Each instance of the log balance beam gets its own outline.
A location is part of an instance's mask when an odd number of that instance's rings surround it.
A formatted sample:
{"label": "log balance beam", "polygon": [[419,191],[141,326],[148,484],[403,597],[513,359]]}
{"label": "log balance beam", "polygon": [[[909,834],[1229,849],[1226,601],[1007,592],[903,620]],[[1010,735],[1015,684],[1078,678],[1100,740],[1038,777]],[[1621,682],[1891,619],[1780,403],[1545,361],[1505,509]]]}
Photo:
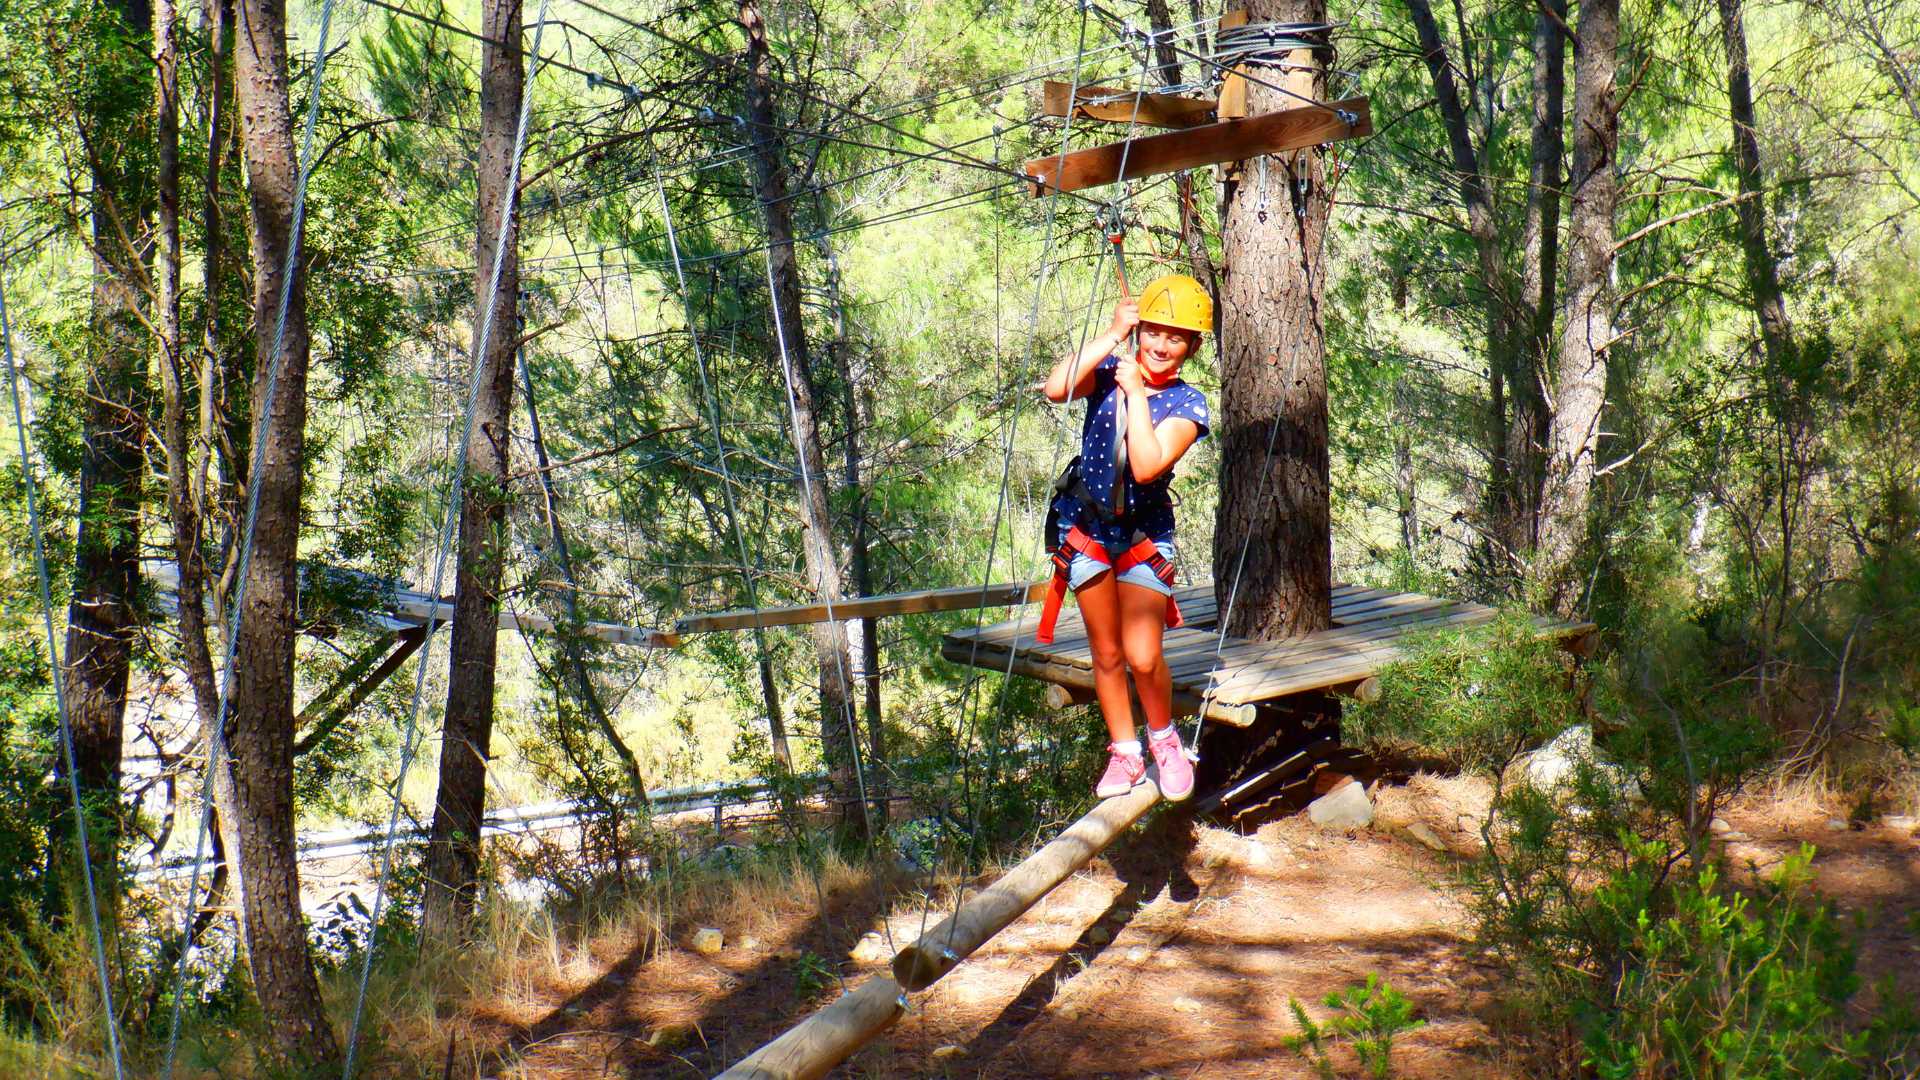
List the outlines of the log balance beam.
{"label": "log balance beam", "polygon": [[807,624],[841,620],[1019,605],[1036,600],[1045,594],[1047,582],[1027,584],[1005,583],[982,587],[977,585],[902,592],[837,600],[830,605],[816,604],[777,608],[745,609],[685,617],[676,621],[675,634],[748,629],[773,626]]}
{"label": "log balance beam", "polygon": [[1104,800],[1085,816],[894,957],[891,977],[875,977],[767,1044],[720,1075],[719,1080],[813,1080],[823,1076],[896,1021],[905,1009],[905,993],[925,990],[1114,842],[1160,799],[1156,786],[1148,782],[1125,796]]}

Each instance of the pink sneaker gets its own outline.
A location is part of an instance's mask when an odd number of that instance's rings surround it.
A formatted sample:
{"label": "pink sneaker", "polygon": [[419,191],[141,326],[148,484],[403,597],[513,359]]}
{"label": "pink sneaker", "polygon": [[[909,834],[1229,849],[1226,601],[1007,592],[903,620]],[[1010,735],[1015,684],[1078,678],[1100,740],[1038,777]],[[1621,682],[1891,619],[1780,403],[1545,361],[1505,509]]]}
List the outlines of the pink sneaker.
{"label": "pink sneaker", "polygon": [[1195,782],[1193,768],[1183,749],[1177,728],[1170,725],[1164,733],[1150,731],[1146,740],[1157,770],[1157,781],[1162,797],[1169,801],[1182,801],[1193,793]]}
{"label": "pink sneaker", "polygon": [[1137,754],[1125,754],[1109,745],[1110,757],[1105,771],[1096,785],[1096,795],[1101,798],[1111,798],[1127,794],[1137,786],[1145,781],[1146,767],[1143,757]]}

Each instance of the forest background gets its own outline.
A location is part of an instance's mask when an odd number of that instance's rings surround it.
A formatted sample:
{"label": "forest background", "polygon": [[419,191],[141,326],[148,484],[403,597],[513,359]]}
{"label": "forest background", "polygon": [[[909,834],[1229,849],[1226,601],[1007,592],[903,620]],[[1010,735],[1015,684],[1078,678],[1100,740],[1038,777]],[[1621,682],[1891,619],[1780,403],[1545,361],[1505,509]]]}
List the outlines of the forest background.
{"label": "forest background", "polygon": [[[265,487],[263,521],[306,567],[300,599],[260,592],[290,628],[286,695],[280,751],[230,731],[240,792],[277,767],[294,801],[258,836],[219,814],[213,847],[292,866],[292,835],[401,816],[435,835],[423,864],[402,853],[391,932],[456,938],[482,880],[533,880],[575,902],[683,856],[639,808],[643,793],[710,781],[831,774],[842,831],[964,862],[1017,847],[1078,801],[1099,738],[1087,716],[1049,712],[1033,684],[976,683],[938,657],[940,635],[974,613],[691,638],[674,651],[610,645],[572,630],[588,619],[659,630],[694,612],[1042,576],[1041,519],[1078,416],[1039,403],[1031,385],[1113,302],[1099,200],[1031,199],[1011,168],[1060,146],[1063,124],[1038,117],[1038,79],[1129,87],[1203,87],[1215,9],[1119,11],[1168,35],[1158,50],[1075,4],[892,3],[650,7],[341,1],[287,7],[286,147],[313,110],[300,265],[311,345],[291,470]],[[1897,0],[1618,4],[1611,132],[1575,99],[1577,6],[1339,2],[1329,97],[1369,94],[1375,135],[1327,148],[1320,192],[1263,158],[1236,180],[1264,218],[1330,201],[1322,280],[1335,578],[1587,615],[1606,633],[1605,668],[1641,709],[1680,708],[1727,747],[1728,780],[1819,773],[1877,805],[1914,811],[1920,564],[1920,8]],[[271,1019],[312,993],[312,966],[352,971],[372,916],[353,906],[279,934],[285,965],[216,917],[189,919],[203,959],[181,966],[183,891],[142,885],[141,871],[196,851],[213,689],[239,581],[259,404],[296,172],[247,126],[275,90],[275,64],[232,33],[276,6],[0,1],[0,281],[25,408],[76,756],[62,759],[26,487],[17,467],[0,479],[0,911],[10,948],[0,998],[20,1038],[102,1055],[67,785],[82,790],[120,1017],[135,1048],[164,1044],[173,1002],[218,1011],[255,983],[278,1046],[293,1058],[333,1058],[336,1036]],[[500,635],[496,672],[451,678],[432,645],[361,702],[324,708],[404,636],[366,616],[396,583],[429,589],[443,528],[457,532],[461,599],[551,617],[561,633]],[[1165,268],[1221,284],[1223,209],[1207,173],[1134,182],[1125,195],[1134,276]],[[579,848],[498,866],[448,817],[443,730],[488,748],[464,798],[489,810],[569,798],[586,808]],[[523,40],[530,52],[517,243],[489,337],[479,314],[522,91],[483,40]],[[1182,573],[1198,581],[1234,547],[1213,534],[1223,439],[1208,439],[1180,467]],[[467,519],[454,531],[446,503],[481,338],[495,460],[468,452]],[[1619,187],[1596,240],[1569,175],[1586,152]],[[1605,293],[1609,334],[1577,357],[1569,311]],[[1443,742],[1429,733],[1360,719],[1380,742]],[[1185,373],[1216,398],[1222,377],[1211,347]],[[1074,146],[1125,137],[1125,124],[1067,129]],[[920,812],[875,824],[886,795]],[[1586,495],[1566,514],[1567,475],[1583,471]],[[787,194],[768,203],[771,161]]]}

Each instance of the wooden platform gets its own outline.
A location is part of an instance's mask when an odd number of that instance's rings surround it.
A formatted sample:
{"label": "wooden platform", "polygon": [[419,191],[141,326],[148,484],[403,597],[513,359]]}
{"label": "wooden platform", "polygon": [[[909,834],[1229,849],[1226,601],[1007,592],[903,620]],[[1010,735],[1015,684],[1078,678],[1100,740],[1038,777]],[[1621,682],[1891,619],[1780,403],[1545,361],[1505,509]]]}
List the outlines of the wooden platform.
{"label": "wooden platform", "polygon": [[[1177,709],[1190,713],[1206,693],[1215,670],[1213,701],[1227,710],[1312,691],[1338,691],[1355,686],[1404,655],[1403,644],[1410,635],[1441,628],[1458,628],[1492,621],[1497,610],[1477,603],[1349,585],[1336,586],[1333,599],[1334,628],[1285,642],[1260,643],[1218,635],[1214,588],[1210,583],[1176,590],[1185,625],[1166,633],[1165,652],[1173,677]],[[1063,611],[1053,645],[1041,645],[1032,638],[1038,615],[946,635],[941,654],[950,661],[1004,671],[1011,666],[1014,673],[1078,689],[1091,686],[1091,654],[1078,613]],[[1594,625],[1539,616],[1532,620],[1540,632],[1572,644],[1592,633]]]}

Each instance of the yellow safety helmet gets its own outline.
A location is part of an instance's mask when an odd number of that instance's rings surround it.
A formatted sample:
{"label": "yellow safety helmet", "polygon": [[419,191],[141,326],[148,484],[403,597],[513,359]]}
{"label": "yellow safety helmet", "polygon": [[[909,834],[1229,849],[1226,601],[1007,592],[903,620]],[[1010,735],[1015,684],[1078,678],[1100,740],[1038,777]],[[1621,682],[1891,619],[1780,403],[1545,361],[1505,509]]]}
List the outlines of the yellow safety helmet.
{"label": "yellow safety helmet", "polygon": [[1203,333],[1212,332],[1214,301],[1203,286],[1191,276],[1175,274],[1160,277],[1146,286],[1139,298],[1139,313],[1141,321]]}

